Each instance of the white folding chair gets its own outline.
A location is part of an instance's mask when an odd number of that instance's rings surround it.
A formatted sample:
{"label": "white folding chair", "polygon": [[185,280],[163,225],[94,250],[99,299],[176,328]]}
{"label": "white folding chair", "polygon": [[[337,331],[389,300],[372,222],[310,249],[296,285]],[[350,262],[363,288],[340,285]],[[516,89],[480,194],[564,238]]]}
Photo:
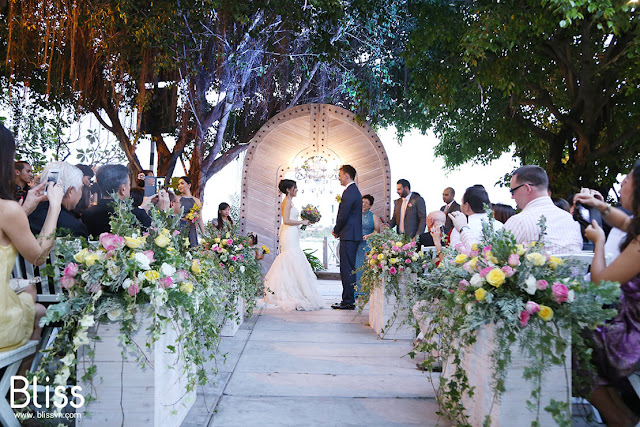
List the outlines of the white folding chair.
{"label": "white folding chair", "polygon": [[5,371],[0,381],[0,420],[3,426],[12,427],[17,427],[21,425],[15,416],[9,402],[5,397],[9,390],[11,383],[11,377],[16,374],[23,359],[34,353],[37,347],[38,341],[33,340],[20,347],[10,351],[0,353],[0,368],[6,367]]}

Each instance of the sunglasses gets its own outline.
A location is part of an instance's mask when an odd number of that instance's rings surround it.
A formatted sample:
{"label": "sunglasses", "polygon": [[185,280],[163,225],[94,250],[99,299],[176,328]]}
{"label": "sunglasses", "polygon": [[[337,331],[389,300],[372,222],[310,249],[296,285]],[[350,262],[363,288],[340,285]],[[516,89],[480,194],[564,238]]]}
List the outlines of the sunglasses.
{"label": "sunglasses", "polygon": [[525,183],[522,184],[514,188],[510,188],[509,190],[512,196],[519,188],[520,188],[524,186],[525,185],[527,184]]}

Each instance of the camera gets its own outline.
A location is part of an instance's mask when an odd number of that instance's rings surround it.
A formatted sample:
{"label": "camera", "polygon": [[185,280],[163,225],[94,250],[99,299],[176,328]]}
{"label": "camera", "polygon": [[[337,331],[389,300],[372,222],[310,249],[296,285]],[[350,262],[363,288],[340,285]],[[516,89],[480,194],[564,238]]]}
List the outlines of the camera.
{"label": "camera", "polygon": [[47,190],[48,182],[53,182],[55,186],[56,183],[57,184],[59,177],[60,171],[57,169],[52,169],[48,171],[47,178],[47,184],[46,184],[44,189],[43,194],[47,195]]}
{"label": "camera", "polygon": [[144,189],[144,197],[149,197],[154,195],[158,193],[158,189],[164,188],[165,184],[165,177],[145,176],[144,181],[145,184]]}

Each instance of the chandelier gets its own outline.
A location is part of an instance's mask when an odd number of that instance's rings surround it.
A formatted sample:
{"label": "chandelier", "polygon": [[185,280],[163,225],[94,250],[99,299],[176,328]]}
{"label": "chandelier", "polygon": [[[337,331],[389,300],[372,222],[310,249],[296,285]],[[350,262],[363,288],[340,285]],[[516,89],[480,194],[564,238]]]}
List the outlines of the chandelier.
{"label": "chandelier", "polygon": [[323,193],[328,183],[337,178],[337,172],[335,168],[330,167],[329,163],[326,158],[317,155],[308,158],[299,166],[295,170],[295,176],[296,180],[303,181],[306,185],[310,187],[312,192],[317,193]]}

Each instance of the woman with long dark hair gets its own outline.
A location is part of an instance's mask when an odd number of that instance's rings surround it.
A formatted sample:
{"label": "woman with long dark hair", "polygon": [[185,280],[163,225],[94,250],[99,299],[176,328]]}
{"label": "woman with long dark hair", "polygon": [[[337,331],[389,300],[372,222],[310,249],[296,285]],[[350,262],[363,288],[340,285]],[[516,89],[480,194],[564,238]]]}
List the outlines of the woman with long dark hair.
{"label": "woman with long dark hair", "polygon": [[[183,209],[183,213],[186,217],[196,204],[202,206],[201,201],[192,195],[191,188],[192,183],[189,177],[184,176],[179,179],[178,189],[181,194],[180,200],[180,204]],[[189,235],[190,247],[198,246],[197,228],[203,235],[205,234],[204,225],[202,218],[201,211],[200,211],[198,219],[195,224],[189,221]]]}
{"label": "woman with long dark hair", "polygon": [[280,228],[279,238],[280,244],[279,253],[265,277],[265,302],[273,304],[285,311],[297,310],[302,311],[308,311],[323,308],[324,301],[317,288],[317,279],[301,248],[299,238],[300,234],[299,225],[309,225],[309,220],[299,220],[299,211],[293,204],[293,199],[297,194],[298,189],[295,181],[288,179],[282,179],[277,187],[284,196],[281,206],[282,224]]}
{"label": "woman with long dark hair", "polygon": [[230,215],[230,204],[223,202],[219,204],[218,211],[218,216],[215,225],[218,230],[231,231],[233,228],[233,221]]}
{"label": "woman with long dark hair", "polygon": [[623,211],[606,204],[597,191],[584,189],[575,196],[574,201],[597,208],[607,223],[626,232],[627,236],[620,246],[621,254],[607,267],[605,263],[605,233],[595,220],[585,230],[585,236],[595,244],[593,261],[591,267],[591,280],[597,284],[603,281],[620,282],[622,293],[617,316],[594,331],[594,360],[598,369],[599,379],[598,384],[591,395],[590,400],[606,420],[608,425],[635,426],[640,420],[640,416],[629,409],[622,400],[614,385],[635,372],[640,361],[640,159],[622,182],[620,190],[620,202],[623,208],[632,212],[633,217],[629,216]]}
{"label": "woman with long dark hair", "polygon": [[54,243],[56,226],[64,193],[61,185],[50,182],[46,184],[49,204],[48,212],[38,239],[31,233],[26,213],[14,199],[15,186],[13,181],[14,171],[15,142],[10,132],[0,124],[0,216],[2,220],[0,224],[0,352],[12,350],[26,344],[29,339],[39,339],[40,333],[39,321],[45,312],[44,306],[35,303],[37,292],[35,286],[30,285],[17,295],[10,287],[9,280],[18,251],[29,262],[35,265],[43,265]]}

